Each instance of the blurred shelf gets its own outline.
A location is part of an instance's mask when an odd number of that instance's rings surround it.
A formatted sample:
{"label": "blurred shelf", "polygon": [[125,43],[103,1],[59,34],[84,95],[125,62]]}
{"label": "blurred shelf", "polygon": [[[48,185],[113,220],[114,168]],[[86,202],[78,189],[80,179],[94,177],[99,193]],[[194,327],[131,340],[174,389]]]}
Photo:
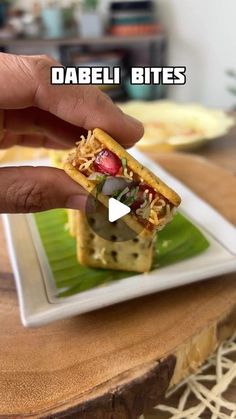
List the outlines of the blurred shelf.
{"label": "blurred shelf", "polygon": [[163,41],[165,36],[163,32],[149,35],[121,36],[117,36],[107,35],[102,37],[96,38],[84,38],[76,37],[68,38],[46,39],[40,38],[42,39],[16,38],[5,38],[0,39],[0,46],[5,47],[13,45],[18,47],[25,46],[23,47],[44,46],[53,46],[88,45],[113,45],[132,44],[147,43],[152,42]]}

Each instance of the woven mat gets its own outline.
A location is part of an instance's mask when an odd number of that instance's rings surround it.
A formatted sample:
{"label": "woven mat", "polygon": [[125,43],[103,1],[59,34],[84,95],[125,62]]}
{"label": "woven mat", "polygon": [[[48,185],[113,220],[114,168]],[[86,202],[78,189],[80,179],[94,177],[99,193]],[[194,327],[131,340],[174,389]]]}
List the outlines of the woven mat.
{"label": "woven mat", "polygon": [[190,376],[173,389],[170,390],[163,403],[157,406],[150,411],[140,417],[140,419],[195,419],[199,418],[220,419],[236,418],[236,333],[232,338],[224,342],[218,349],[196,373]]}

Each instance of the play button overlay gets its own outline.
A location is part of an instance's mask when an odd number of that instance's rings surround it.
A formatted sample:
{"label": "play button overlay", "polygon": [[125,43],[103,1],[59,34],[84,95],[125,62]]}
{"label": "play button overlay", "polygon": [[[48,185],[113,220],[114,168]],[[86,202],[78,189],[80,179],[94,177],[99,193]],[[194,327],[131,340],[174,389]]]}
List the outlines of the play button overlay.
{"label": "play button overlay", "polygon": [[130,213],[131,209],[126,205],[122,203],[114,198],[110,198],[109,201],[108,214],[108,218],[109,222],[113,223],[129,213]]}
{"label": "play button overlay", "polygon": [[121,242],[125,241],[132,240],[136,241],[137,237],[142,231],[145,227],[145,224],[143,225],[140,224],[140,231],[136,231],[127,226],[124,220],[127,214],[131,213],[130,207],[126,205],[111,196],[108,201],[108,208],[98,201],[96,197],[96,188],[88,197],[86,205],[86,216],[87,220],[90,230],[91,240],[96,240],[96,235],[99,236],[108,241],[115,242]]}

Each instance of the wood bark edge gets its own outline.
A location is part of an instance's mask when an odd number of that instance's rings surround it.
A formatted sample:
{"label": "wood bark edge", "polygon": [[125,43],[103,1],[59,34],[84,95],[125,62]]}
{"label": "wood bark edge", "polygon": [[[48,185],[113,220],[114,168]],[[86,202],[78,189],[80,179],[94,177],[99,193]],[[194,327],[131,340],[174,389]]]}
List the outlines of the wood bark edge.
{"label": "wood bark edge", "polygon": [[[116,386],[111,384],[111,389],[96,397],[91,397],[86,401],[79,402],[70,406],[67,404],[63,411],[58,407],[48,415],[42,412],[41,416],[28,415],[26,417],[48,419],[60,418],[81,419],[135,419],[148,409],[162,402],[167,390],[183,378],[197,370],[197,369],[214,350],[218,347],[220,343],[231,336],[236,330],[236,304],[232,309],[223,316],[219,321],[200,331],[197,336],[183,343],[176,353],[167,355],[165,358],[154,362],[146,367],[142,368],[142,373],[134,378],[129,379],[133,375],[137,375],[133,371],[127,372],[127,378],[130,380],[125,379],[123,384]],[[180,354],[184,354],[184,358],[180,359]],[[197,351],[200,347],[201,352]],[[121,379],[116,377],[117,381]]]}

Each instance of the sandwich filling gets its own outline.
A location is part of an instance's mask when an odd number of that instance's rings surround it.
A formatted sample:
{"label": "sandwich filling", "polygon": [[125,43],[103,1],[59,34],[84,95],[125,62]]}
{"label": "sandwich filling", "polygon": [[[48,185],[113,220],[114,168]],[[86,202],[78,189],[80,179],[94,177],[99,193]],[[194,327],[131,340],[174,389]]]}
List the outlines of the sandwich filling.
{"label": "sandwich filling", "polygon": [[81,140],[76,144],[77,148],[70,156],[70,161],[73,166],[85,176],[94,183],[97,188],[97,193],[102,193],[109,197],[113,197],[131,208],[131,214],[136,217],[139,222],[145,225],[146,228],[159,230],[172,220],[175,210],[175,206],[165,197],[156,190],[150,186],[137,174],[130,169],[126,158],[121,158],[103,145],[94,135],[90,130],[87,137],[81,136]]}

